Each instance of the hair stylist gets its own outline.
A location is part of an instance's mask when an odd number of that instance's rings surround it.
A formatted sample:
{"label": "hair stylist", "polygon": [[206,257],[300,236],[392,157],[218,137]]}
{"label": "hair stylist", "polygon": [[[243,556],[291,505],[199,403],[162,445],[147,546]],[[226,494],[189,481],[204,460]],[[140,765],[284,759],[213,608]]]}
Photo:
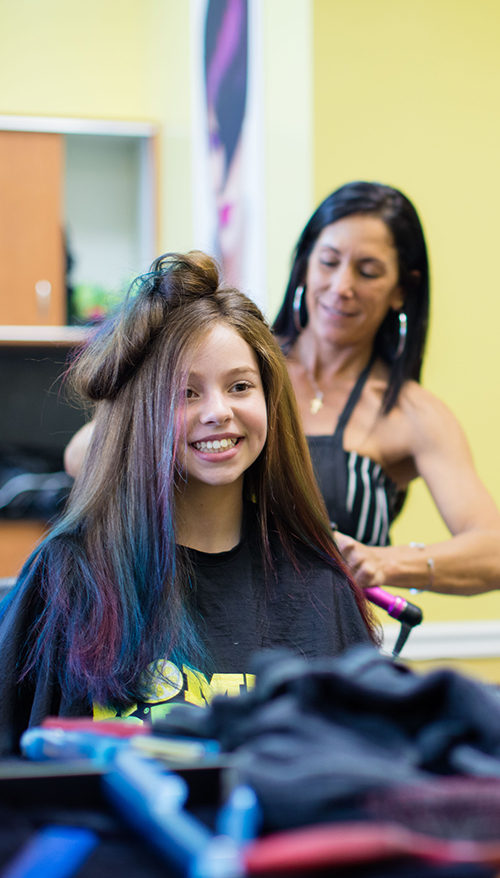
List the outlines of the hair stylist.
{"label": "hair stylist", "polygon": [[[331,519],[337,529],[336,539],[358,583],[364,587],[381,585],[471,596],[500,587],[500,516],[494,501],[477,475],[463,430],[447,406],[419,384],[427,327],[429,300],[428,261],[424,236],[417,213],[408,199],[399,191],[377,183],[357,182],[345,185],[326,198],[310,219],[298,242],[286,295],[274,326],[287,360],[316,472]],[[389,527],[402,505],[409,482],[422,476],[452,537],[435,544],[389,545]]]}

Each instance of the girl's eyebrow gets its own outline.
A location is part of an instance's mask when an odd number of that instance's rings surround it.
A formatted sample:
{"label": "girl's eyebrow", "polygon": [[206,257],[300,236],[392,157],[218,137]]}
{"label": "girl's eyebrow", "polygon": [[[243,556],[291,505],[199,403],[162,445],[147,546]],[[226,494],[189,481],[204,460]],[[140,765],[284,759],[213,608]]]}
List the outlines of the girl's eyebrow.
{"label": "girl's eyebrow", "polygon": [[234,374],[250,373],[255,374],[259,374],[258,370],[254,367],[250,365],[242,365],[244,366],[235,367],[229,370],[226,374],[230,376]]}
{"label": "girl's eyebrow", "polygon": [[[249,365],[241,365],[230,369],[225,372],[225,376],[229,378],[236,375],[249,374],[256,375],[260,375],[260,371],[253,366]],[[202,377],[201,373],[195,370],[191,370],[189,373],[188,379]]]}

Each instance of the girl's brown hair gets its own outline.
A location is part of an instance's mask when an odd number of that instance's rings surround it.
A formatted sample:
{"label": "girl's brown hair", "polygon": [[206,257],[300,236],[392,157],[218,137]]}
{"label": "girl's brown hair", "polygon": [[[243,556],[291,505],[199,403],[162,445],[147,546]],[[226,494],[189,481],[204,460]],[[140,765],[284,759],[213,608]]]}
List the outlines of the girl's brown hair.
{"label": "girl's brown hair", "polygon": [[275,532],[287,556],[297,565],[297,549],[301,544],[340,572],[353,593],[372,640],[376,640],[368,604],[361,590],[351,579],[332,538],[326,511],[317,487],[283,354],[256,304],[238,290],[221,285],[216,262],[196,250],[186,255],[168,254],[157,259],[148,275],[139,278],[114,318],[107,321],[75,361],[69,377],[84,399],[96,403],[95,427],[85,463],[77,477],[66,513],[32,562],[41,574],[48,604],[36,631],[37,643],[31,657],[31,668],[54,636],[63,637],[67,664],[62,685],[83,697],[89,693],[99,703],[121,705],[136,698],[140,679],[152,656],[167,655],[175,662],[205,660],[200,638],[188,612],[189,572],[176,546],[175,497],[178,483],[177,450],[183,427],[177,414],[179,399],[185,395],[189,356],[209,330],[221,322],[234,329],[250,346],[258,359],[267,406],[268,436],[262,453],[245,475],[247,497],[255,501],[260,524],[262,551],[268,576],[275,568],[268,534]]}

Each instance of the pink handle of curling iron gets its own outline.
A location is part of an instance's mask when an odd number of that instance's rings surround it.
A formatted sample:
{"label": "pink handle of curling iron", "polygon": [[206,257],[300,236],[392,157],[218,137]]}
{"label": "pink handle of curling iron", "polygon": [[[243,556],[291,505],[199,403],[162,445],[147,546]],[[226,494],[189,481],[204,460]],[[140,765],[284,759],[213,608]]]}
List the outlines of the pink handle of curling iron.
{"label": "pink handle of curling iron", "polygon": [[364,593],[371,602],[383,609],[393,618],[398,619],[406,607],[408,602],[398,596],[389,593],[379,587],[369,587],[364,589]]}

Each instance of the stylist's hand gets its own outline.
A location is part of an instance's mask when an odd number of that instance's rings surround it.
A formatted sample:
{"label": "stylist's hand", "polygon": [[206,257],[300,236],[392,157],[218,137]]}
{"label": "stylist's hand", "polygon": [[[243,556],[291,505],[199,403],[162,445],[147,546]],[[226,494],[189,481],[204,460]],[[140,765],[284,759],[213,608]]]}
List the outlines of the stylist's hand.
{"label": "stylist's hand", "polygon": [[358,585],[364,588],[376,586],[382,586],[387,583],[384,571],[384,554],[388,550],[384,548],[367,546],[338,531],[334,533],[334,538],[345,560],[354,579]]}

